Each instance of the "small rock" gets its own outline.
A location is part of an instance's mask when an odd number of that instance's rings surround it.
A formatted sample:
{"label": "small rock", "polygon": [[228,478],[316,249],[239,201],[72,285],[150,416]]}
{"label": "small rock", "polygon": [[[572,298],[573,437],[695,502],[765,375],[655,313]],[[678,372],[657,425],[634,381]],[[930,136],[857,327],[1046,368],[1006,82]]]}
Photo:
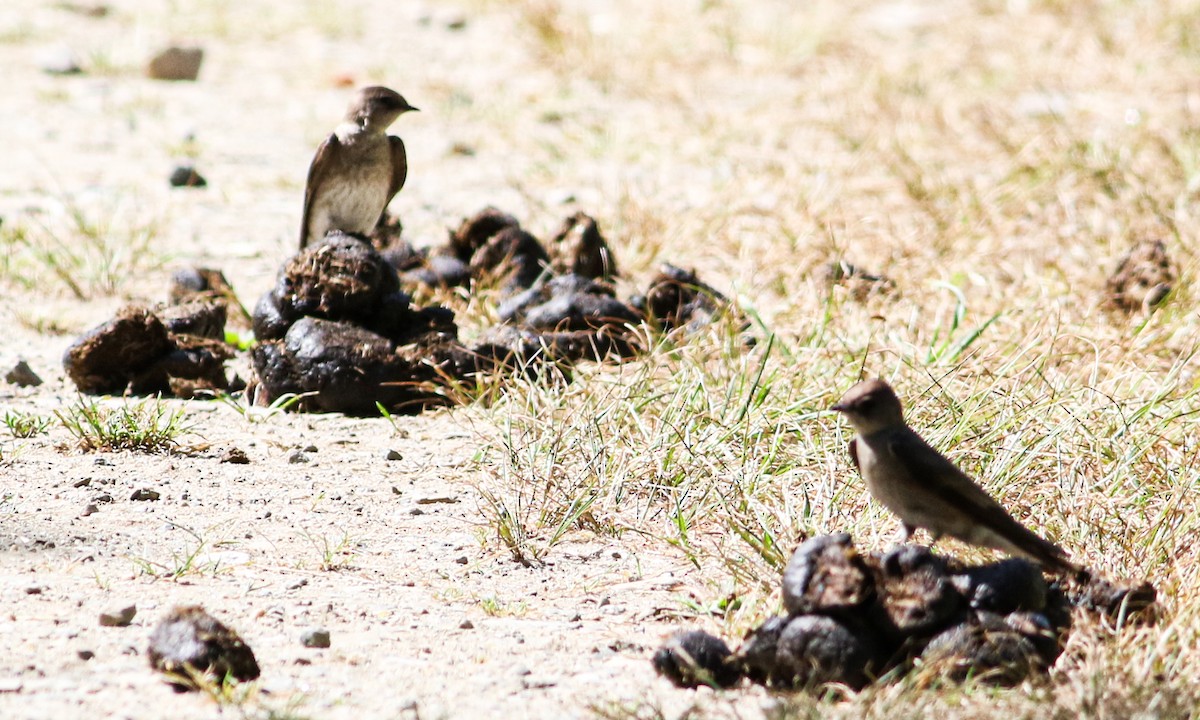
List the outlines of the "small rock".
{"label": "small rock", "polygon": [[321,628],[305,631],[301,637],[301,642],[304,647],[313,648],[329,648],[331,645],[331,637],[330,632],[326,629]]}
{"label": "small rock", "polygon": [[40,595],[44,592],[44,588],[40,586],[33,586],[25,588],[25,594],[30,595]]}
{"label": "small rock", "polygon": [[169,177],[169,182],[172,187],[207,187],[207,180],[190,164],[183,164],[175,167]]}
{"label": "small rock", "polygon": [[470,562],[467,556],[462,556],[454,560],[455,564],[466,565]]}
{"label": "small rock", "polygon": [[297,450],[289,455],[288,462],[292,464],[298,464],[307,463],[311,460],[302,450]]}
{"label": "small rock", "polygon": [[393,449],[389,449],[384,457],[388,461],[399,461],[403,459],[403,457],[401,453]]}
{"label": "small rock", "polygon": [[136,605],[132,605],[115,612],[109,612],[101,613],[99,617],[99,625],[107,627],[125,627],[129,626],[136,615],[137,611]]}
{"label": "small rock", "polygon": [[85,17],[98,19],[108,16],[111,10],[109,5],[102,3],[88,3],[60,2],[56,6],[63,10],[81,15]]}
{"label": "small rock", "polygon": [[81,517],[85,517],[89,516],[98,512],[99,510],[98,506],[94,504],[87,504],[83,512],[81,513]]}
{"label": "small rock", "polygon": [[244,451],[236,447],[230,447],[224,452],[220,458],[220,462],[232,464],[249,464],[250,460]]}
{"label": "small rock", "polygon": [[95,653],[93,651],[85,649],[77,650],[77,655],[81,660],[85,661],[89,661],[95,657]]}
{"label": "small rock", "polygon": [[154,79],[176,81],[193,81],[197,79],[204,53],[203,48],[173,46],[165,49],[152,58],[149,62],[147,68],[147,75]]}
{"label": "small rock", "polygon": [[159,492],[151,489],[142,488],[134,491],[130,496],[130,500],[135,501],[156,501],[160,499],[161,495]]}
{"label": "small rock", "polygon": [[53,75],[70,75],[82,73],[77,54],[68,46],[60,45],[44,49],[37,57],[37,64],[43,72]]}
{"label": "small rock", "polygon": [[460,629],[471,630],[475,628],[474,624],[468,619],[463,621],[459,626]]}
{"label": "small rock", "polygon": [[416,503],[419,505],[436,504],[455,504],[459,502],[458,498],[453,496],[433,496],[416,499]]}
{"label": "small rock", "polygon": [[36,374],[24,360],[20,360],[15,366],[6,373],[5,378],[6,382],[22,387],[35,387],[43,384],[43,380]]}

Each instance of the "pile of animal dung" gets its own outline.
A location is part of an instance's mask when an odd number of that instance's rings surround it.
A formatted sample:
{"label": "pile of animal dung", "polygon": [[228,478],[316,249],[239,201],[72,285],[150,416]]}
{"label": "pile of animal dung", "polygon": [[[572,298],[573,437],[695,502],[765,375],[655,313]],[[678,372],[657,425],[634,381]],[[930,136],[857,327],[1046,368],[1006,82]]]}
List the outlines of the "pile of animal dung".
{"label": "pile of animal dung", "polygon": [[887,673],[893,676],[919,666],[922,679],[960,681],[969,677],[1008,686],[1050,669],[1061,652],[1071,627],[1073,611],[1090,612],[1116,619],[1151,616],[1156,593],[1150,584],[1122,586],[1086,576],[1048,584],[1039,567],[1019,558],[971,566],[933,554],[927,546],[903,545],[884,553],[859,554],[848,534],[818,536],[800,544],[783,573],[782,597],[786,615],[770,618],[747,636],[736,653],[723,640],[698,630],[675,634],[652,658],[655,669],[681,687],[733,687],[743,678],[775,688],[796,689],[835,683],[859,690]]}
{"label": "pile of animal dung", "polygon": [[[692,330],[711,322],[729,309],[728,299],[688,271],[665,264],[643,293],[622,301],[612,281],[617,275],[616,258],[593,218],[580,212],[567,217],[547,247],[509,215],[489,206],[451,231],[444,246],[418,250],[400,238],[400,224],[387,218],[371,239],[334,231],[284,262],[274,287],[263,295],[253,310],[252,325],[258,343],[250,350],[262,403],[289,396],[299,397],[294,409],[364,415],[377,415],[379,404],[391,412],[416,412],[428,406],[449,404],[462,396],[451,389],[470,385],[478,374],[545,373],[567,379],[573,364],[582,361],[621,361],[642,353],[649,331]],[[239,389],[241,381],[225,377],[224,363],[238,351],[223,341],[226,308],[242,308],[217,270],[193,269],[176,273],[171,305],[156,308],[132,307],[78,339],[63,357],[68,373],[82,392],[100,394],[165,394],[192,398],[197,392]],[[499,324],[464,342],[452,309],[436,305],[417,307],[409,291],[430,287],[497,288]]]}
{"label": "pile of animal dung", "polygon": [[[263,296],[254,310],[253,325],[259,344],[253,349],[254,368],[269,401],[291,393],[303,398],[300,408],[366,415],[378,413],[376,402],[396,413],[454,402],[451,389],[482,373],[539,373],[552,366],[561,377],[577,360],[618,360],[635,356],[642,349],[638,327],[646,320],[665,328],[710,320],[727,305],[725,298],[691,274],[669,267],[653,280],[644,298],[622,302],[607,279],[616,271],[611,251],[591,218],[581,214],[568,218],[549,252],[512,217],[490,207],[463,222],[443,247],[421,252],[400,241],[380,251],[363,239],[335,232],[286,261],[274,289]],[[419,285],[499,286],[501,325],[488,329],[468,344],[460,338],[453,310],[438,306],[416,307],[406,289]]]}
{"label": "pile of animal dung", "polygon": [[190,301],[155,307],[131,306],[121,309],[115,318],[89,331],[77,339],[63,354],[64,369],[81,392],[92,394],[170,395],[187,398],[198,393],[237,389],[243,385],[239,379],[227,376],[224,363],[235,355],[236,349],[225,342],[227,307],[222,301]]}
{"label": "pile of animal dung", "polygon": [[166,675],[173,687],[180,692],[200,689],[204,683],[220,685],[231,679],[243,682],[260,677],[260,668],[252,650],[236,632],[211,615],[202,606],[181,606],[173,609],[153,630],[147,653],[151,667]]}

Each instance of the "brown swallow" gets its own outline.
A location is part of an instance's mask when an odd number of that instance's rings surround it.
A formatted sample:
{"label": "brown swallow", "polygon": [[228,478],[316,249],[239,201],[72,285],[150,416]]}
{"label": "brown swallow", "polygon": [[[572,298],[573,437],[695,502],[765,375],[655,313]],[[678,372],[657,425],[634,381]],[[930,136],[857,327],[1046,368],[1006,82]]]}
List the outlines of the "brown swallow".
{"label": "brown swallow", "polygon": [[403,113],[416,110],[400,95],[387,87],[373,86],[361,89],[351,104],[343,121],[319,147],[308,171],[300,243],[301,249],[314,240],[321,240],[330,230],[366,234],[373,230],[387,205],[404,184],[408,172],[404,143],[399,137],[387,135],[387,128]]}
{"label": "brown swallow", "polygon": [[843,414],[858,433],[849,446],[850,456],[871,494],[901,520],[905,542],[917,528],[928,528],[936,541],[943,535],[1027,558],[1050,570],[1079,574],[1082,569],[1073,564],[1063,550],[1023,526],[954,464],[925,442],[904,420],[901,403],[890,386],[881,379],[862,381],[850,389],[832,409]]}

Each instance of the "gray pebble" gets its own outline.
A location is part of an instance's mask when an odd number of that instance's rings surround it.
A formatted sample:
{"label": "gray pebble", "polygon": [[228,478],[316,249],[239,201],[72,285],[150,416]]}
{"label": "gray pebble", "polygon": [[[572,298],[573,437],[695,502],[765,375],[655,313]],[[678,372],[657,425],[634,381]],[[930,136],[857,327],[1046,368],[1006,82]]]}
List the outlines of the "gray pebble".
{"label": "gray pebble", "polygon": [[329,630],[322,628],[305,631],[301,636],[301,642],[304,647],[313,648],[329,648],[331,645],[331,636]]}

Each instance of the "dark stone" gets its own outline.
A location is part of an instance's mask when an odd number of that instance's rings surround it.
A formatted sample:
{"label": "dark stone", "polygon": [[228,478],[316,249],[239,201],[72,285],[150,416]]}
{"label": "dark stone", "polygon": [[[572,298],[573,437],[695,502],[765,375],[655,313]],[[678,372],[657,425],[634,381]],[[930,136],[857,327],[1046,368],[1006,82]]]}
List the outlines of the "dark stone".
{"label": "dark stone", "polygon": [[193,187],[198,188],[207,187],[207,180],[190,164],[184,164],[174,168],[169,178],[169,182],[172,187]]}
{"label": "dark stone", "polygon": [[230,447],[220,456],[220,462],[232,464],[249,464],[250,460],[244,451],[236,447]]}
{"label": "dark stone", "polygon": [[331,647],[331,635],[329,631],[323,628],[308,630],[301,635],[301,643],[304,647],[321,649]]}
{"label": "dark stone", "polygon": [[222,684],[228,679],[247,681],[259,678],[260,670],[252,650],[235,632],[210,615],[201,606],[181,606],[173,609],[169,615],[160,622],[151,635],[148,651],[150,667],[168,675],[168,681],[179,691],[198,690],[196,675],[203,676],[212,682]]}
{"label": "dark stone", "polygon": [[99,625],[107,627],[126,627],[131,624],[137,613],[136,605],[131,605],[114,612],[109,612],[101,613],[99,617]]}
{"label": "dark stone", "polygon": [[172,81],[193,81],[197,79],[204,55],[204,49],[200,47],[169,46],[158,53],[148,63],[146,71],[149,78]]}
{"label": "dark stone", "polygon": [[34,387],[42,385],[43,381],[24,360],[19,360],[14,367],[7,372],[4,379],[8,383],[23,387]]}
{"label": "dark stone", "polygon": [[792,615],[815,613],[837,613],[859,608],[874,598],[873,580],[869,569],[855,548],[849,534],[839,533],[814,537],[804,542],[796,549],[784,571],[782,583],[784,608]]}
{"label": "dark stone", "polygon": [[726,643],[722,640],[702,631],[695,630],[676,633],[652,656],[652,663],[656,671],[678,687],[691,688],[706,686],[721,688],[733,687],[740,680],[741,674]]}

